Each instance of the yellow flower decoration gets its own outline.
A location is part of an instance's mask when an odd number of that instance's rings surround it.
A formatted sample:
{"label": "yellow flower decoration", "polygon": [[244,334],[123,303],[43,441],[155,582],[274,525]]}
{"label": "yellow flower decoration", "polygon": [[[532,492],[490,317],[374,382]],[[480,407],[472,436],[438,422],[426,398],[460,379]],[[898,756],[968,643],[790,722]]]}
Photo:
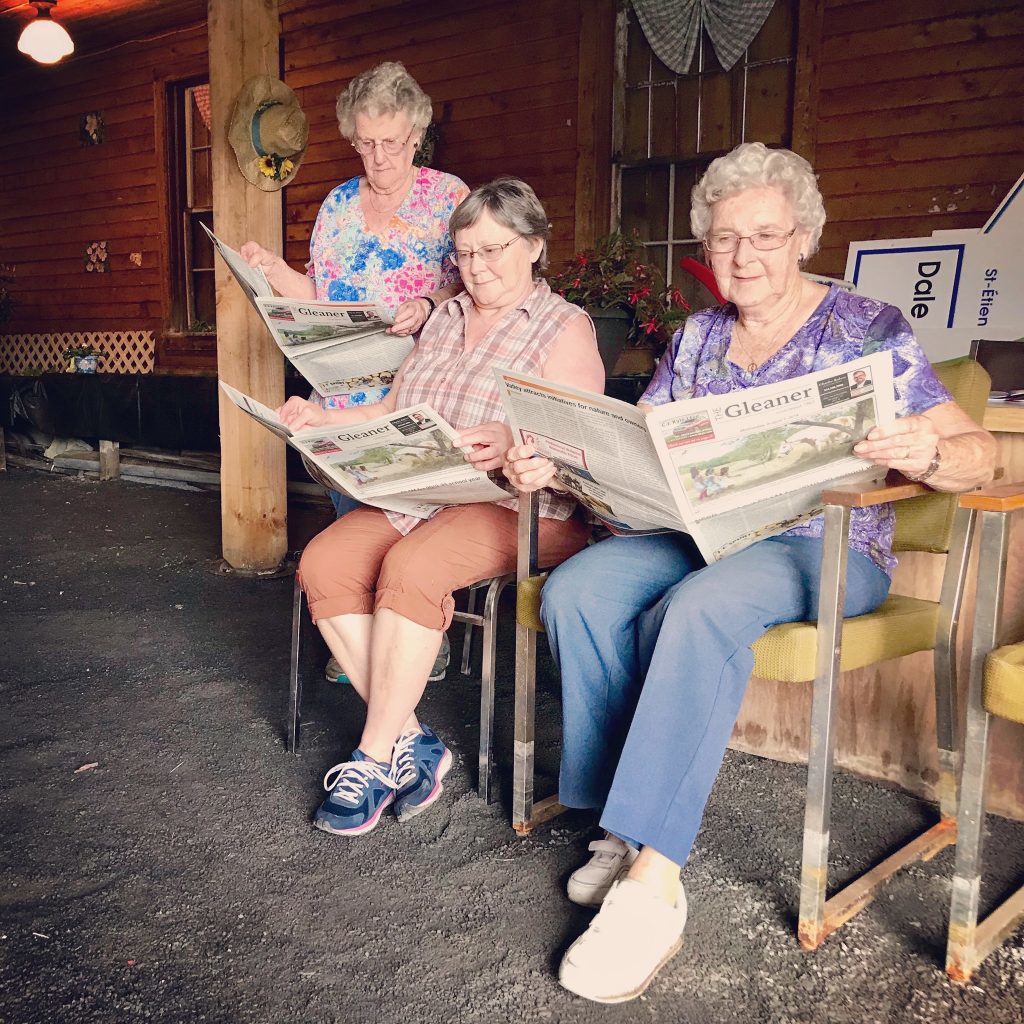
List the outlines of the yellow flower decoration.
{"label": "yellow flower decoration", "polygon": [[281,162],[279,176],[282,179],[286,178],[292,171],[294,167],[294,164],[292,160],[286,158]]}
{"label": "yellow flower decoration", "polygon": [[276,170],[274,158],[270,154],[260,158],[259,165],[260,174],[272,178],[276,177]]}

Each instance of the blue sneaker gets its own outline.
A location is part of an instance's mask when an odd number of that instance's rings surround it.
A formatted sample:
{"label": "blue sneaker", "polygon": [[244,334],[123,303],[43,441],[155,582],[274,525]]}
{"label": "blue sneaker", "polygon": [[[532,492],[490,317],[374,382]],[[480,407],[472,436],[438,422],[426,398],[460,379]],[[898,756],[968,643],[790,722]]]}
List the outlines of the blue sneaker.
{"label": "blue sneaker", "polygon": [[318,809],[314,817],[314,825],[319,829],[338,835],[358,835],[368,832],[376,826],[384,810],[394,801],[396,784],[392,779],[390,766],[373,760],[358,749],[353,753],[351,760],[334,766],[325,774],[324,787],[330,793]]}
{"label": "blue sneaker", "polygon": [[392,775],[396,789],[395,806],[399,821],[405,821],[423,811],[438,799],[443,791],[442,780],[450,769],[452,762],[451,752],[429,728],[421,724],[421,731],[407,733],[399,737],[394,749]]}

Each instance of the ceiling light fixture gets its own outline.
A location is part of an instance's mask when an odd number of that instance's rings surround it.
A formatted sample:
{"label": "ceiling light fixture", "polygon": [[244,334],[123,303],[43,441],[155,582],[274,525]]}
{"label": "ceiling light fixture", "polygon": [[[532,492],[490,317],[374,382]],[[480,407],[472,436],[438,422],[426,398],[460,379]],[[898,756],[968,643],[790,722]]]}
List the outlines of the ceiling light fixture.
{"label": "ceiling light fixture", "polygon": [[36,61],[43,64],[54,64],[74,51],[73,41],[67,31],[51,18],[51,11],[58,0],[32,0],[32,4],[36,9],[36,18],[28,23],[22,32],[18,42],[18,49]]}

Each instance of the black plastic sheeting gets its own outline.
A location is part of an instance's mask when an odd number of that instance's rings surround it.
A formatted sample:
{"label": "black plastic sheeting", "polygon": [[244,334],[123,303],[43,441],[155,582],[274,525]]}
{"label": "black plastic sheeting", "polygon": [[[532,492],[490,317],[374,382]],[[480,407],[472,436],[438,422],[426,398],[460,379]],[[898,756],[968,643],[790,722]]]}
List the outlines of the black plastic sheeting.
{"label": "black plastic sheeting", "polygon": [[[15,430],[29,428],[57,437],[73,437],[94,442],[103,439],[131,445],[175,451],[219,451],[217,382],[215,378],[164,375],[56,374],[33,377],[0,376],[0,424]],[[309,394],[308,385],[300,378],[286,378],[286,394]]]}

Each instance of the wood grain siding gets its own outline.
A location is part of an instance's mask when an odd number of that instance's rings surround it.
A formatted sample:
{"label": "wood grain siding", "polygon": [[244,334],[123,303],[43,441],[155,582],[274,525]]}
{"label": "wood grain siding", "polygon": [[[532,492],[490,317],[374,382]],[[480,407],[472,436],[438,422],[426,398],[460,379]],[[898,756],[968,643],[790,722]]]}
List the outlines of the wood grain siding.
{"label": "wood grain siding", "polygon": [[927,235],[935,230],[980,226],[1024,169],[1024,6],[1009,0],[862,0],[858,2],[826,0],[818,51],[814,162],[829,213],[820,251],[810,268],[831,275],[843,274],[849,241]]}
{"label": "wood grain siding", "polygon": [[334,4],[291,4],[281,10],[286,80],[298,92],[310,122],[310,149],[297,181],[286,193],[286,259],[297,268],[308,259],[308,240],[319,204],[334,185],[361,171],[361,162],[338,134],[334,111],[336,95],[355,74],[383,60],[401,60],[431,97],[441,136],[432,165],[461,177],[472,187],[504,173],[521,176],[535,188],[554,226],[550,258],[556,263],[570,256],[574,247],[580,4],[590,0],[536,0],[493,3],[476,0],[447,0],[442,10],[421,0],[407,2]]}
{"label": "wood grain siding", "polygon": [[[163,295],[166,237],[161,191],[165,186],[159,147],[153,83],[175,77],[206,72],[206,25],[199,24],[148,42],[135,43],[50,68],[27,64],[0,79],[3,130],[18,158],[0,166],[0,260],[16,266],[15,315],[5,329],[13,333],[45,333],[75,331],[161,331],[166,320]],[[99,146],[81,146],[78,123],[83,112],[102,111],[106,140]],[[109,255],[107,274],[85,273],[82,254],[92,241],[107,240]],[[142,253],[141,268],[128,261],[131,252]]]}

